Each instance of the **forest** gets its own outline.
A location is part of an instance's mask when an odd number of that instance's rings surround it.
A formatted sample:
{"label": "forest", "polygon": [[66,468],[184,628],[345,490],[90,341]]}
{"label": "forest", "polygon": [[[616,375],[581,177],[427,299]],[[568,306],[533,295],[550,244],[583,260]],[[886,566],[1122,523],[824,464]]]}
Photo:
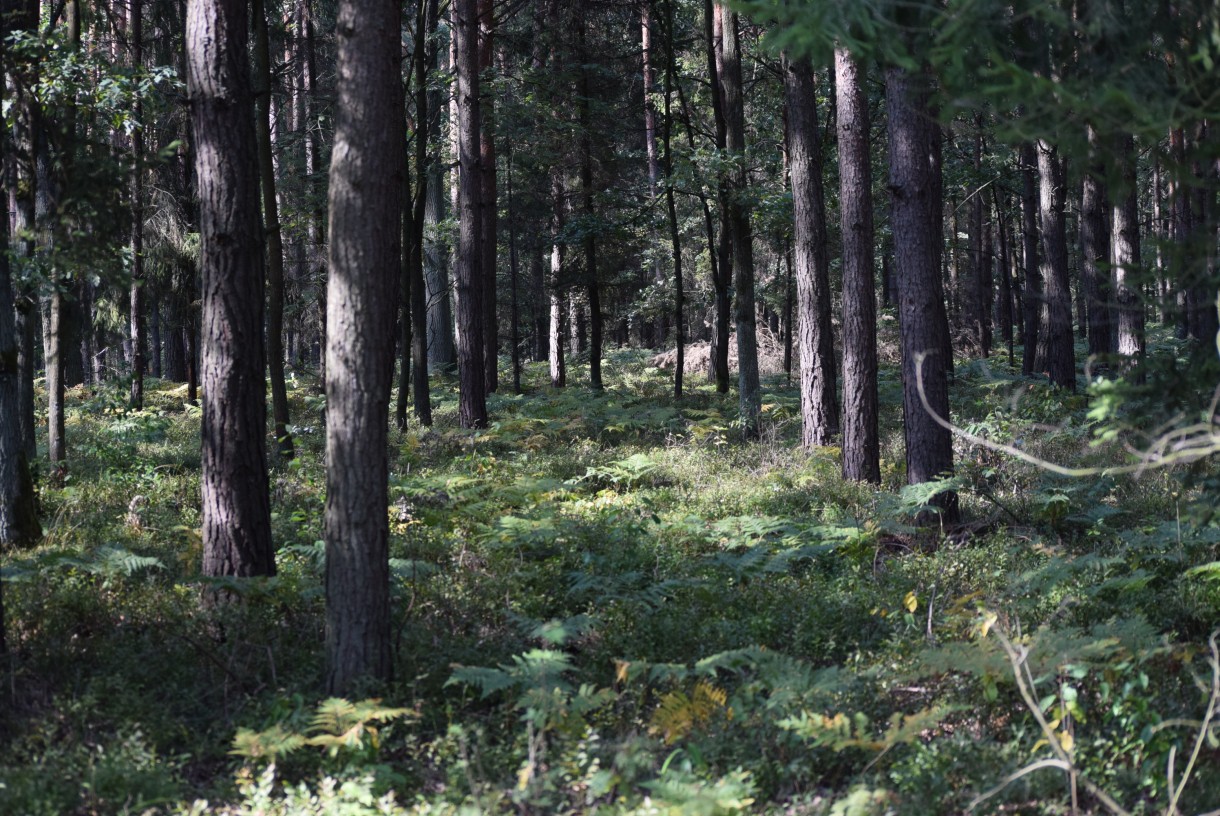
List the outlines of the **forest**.
{"label": "forest", "polygon": [[1220,815],[1220,126],[1220,4],[1191,0],[0,0],[0,175],[9,217],[0,219],[0,815],[322,816],[527,814],[854,816],[949,814]]}

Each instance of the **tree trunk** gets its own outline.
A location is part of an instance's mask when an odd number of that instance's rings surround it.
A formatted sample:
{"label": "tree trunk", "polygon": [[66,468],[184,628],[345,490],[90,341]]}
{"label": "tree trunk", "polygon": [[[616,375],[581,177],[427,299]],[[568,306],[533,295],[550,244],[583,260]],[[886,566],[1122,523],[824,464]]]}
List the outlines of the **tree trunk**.
{"label": "tree trunk", "polygon": [[1029,376],[1040,370],[1040,361],[1037,354],[1041,324],[1040,317],[1043,300],[1042,274],[1038,258],[1038,243],[1037,148],[1029,141],[1022,145],[1020,159],[1023,185],[1021,202],[1022,222],[1022,261],[1024,276],[1022,307],[1023,362],[1022,371],[1025,376]]}
{"label": "tree trunk", "polygon": [[[482,92],[479,98],[479,149],[478,170],[481,182],[481,193],[479,201],[480,237],[480,271],[483,289],[481,296],[483,315],[482,337],[484,362],[483,371],[486,394],[494,393],[498,387],[497,250],[498,229],[497,154],[495,139],[495,95],[489,92]],[[480,72],[490,71],[493,65],[495,26],[493,0],[478,0],[478,67]]]}
{"label": "tree trunk", "polygon": [[1043,256],[1042,276],[1045,286],[1047,317],[1046,367],[1052,384],[1075,391],[1076,383],[1072,323],[1070,282],[1067,253],[1065,211],[1066,188],[1062,163],[1056,148],[1045,141],[1040,141],[1038,147],[1039,209]]}
{"label": "tree trunk", "polygon": [[874,240],[869,136],[870,132],[868,105],[864,87],[864,68],[846,49],[840,48],[835,52],[836,122],[838,136],[843,284],[843,478],[880,483],[879,456],[876,326],[876,298],[874,280]]}
{"label": "tree trunk", "polygon": [[1120,136],[1118,148],[1122,177],[1121,200],[1114,202],[1112,214],[1114,279],[1117,300],[1117,352],[1131,370],[1142,362],[1145,350],[1144,306],[1140,291],[1142,268],[1135,144],[1132,135]]}
{"label": "tree trunk", "polygon": [[[889,67],[886,71],[886,101],[888,121],[890,187],[892,194],[892,224],[901,337],[907,476],[909,485],[943,478],[953,472],[953,452],[950,431],[938,424],[924,407],[920,387],[930,409],[945,420],[949,419],[948,378],[944,344],[947,322],[937,246],[943,229],[939,195],[941,165],[928,159],[941,155],[936,143],[940,136],[929,102],[928,73],[911,75],[901,68]],[[943,492],[934,499],[945,521],[957,520],[957,497],[955,492]]]}
{"label": "tree trunk", "polygon": [[[715,261],[711,264],[715,296],[714,323],[709,379],[715,382],[717,393],[727,393],[729,389],[728,345],[730,340],[730,283],[733,273],[732,247],[730,233],[728,202],[731,194],[726,176],[721,172],[716,185],[719,202],[719,228]],[[725,151],[727,142],[727,127],[722,96],[720,92],[716,19],[718,8],[713,5],[713,0],[704,0],[704,23],[709,79],[715,128],[715,145],[718,151]],[[712,232],[709,226],[709,241]]]}
{"label": "tree trunk", "polygon": [[486,189],[480,167],[481,136],[479,58],[479,18],[476,0],[454,0],[453,6],[457,108],[458,174],[458,207],[459,229],[455,275],[457,307],[459,373],[460,387],[459,415],[462,428],[482,428],[487,426],[486,398],[488,381],[485,374],[486,354],[483,333],[486,317],[483,300],[486,294],[485,254],[482,231],[484,225],[482,196]]}
{"label": "tree trunk", "polygon": [[553,239],[551,253],[551,269],[549,287],[549,318],[548,335],[550,380],[553,387],[566,387],[566,371],[563,326],[563,291],[561,287],[561,279],[563,268],[563,248],[560,242],[560,235],[563,228],[564,216],[564,187],[561,172],[556,169],[552,175],[552,192],[553,204],[552,227]]}
{"label": "tree trunk", "polygon": [[[434,87],[428,90],[428,135],[429,153],[427,194],[425,200],[424,253],[427,296],[427,324],[428,360],[436,368],[446,371],[455,370],[457,365],[452,304],[449,275],[449,246],[439,233],[446,216],[444,180],[447,174],[440,153],[441,124],[445,107],[442,92]],[[439,57],[441,53],[448,54],[448,49],[441,49],[438,42],[430,56],[433,71],[439,70]],[[430,36],[435,40],[439,33],[439,23],[434,17],[429,20]]]}
{"label": "tree trunk", "polygon": [[756,332],[755,272],[754,267],[750,207],[746,198],[748,181],[745,159],[745,120],[737,14],[726,10],[718,4],[715,8],[719,87],[726,121],[726,150],[740,164],[732,171],[728,204],[729,224],[733,250],[736,337],[738,358],[739,411],[743,434],[747,438],[757,437],[761,405]]}
{"label": "tree trunk", "polygon": [[202,457],[203,573],[212,576],[273,575],[275,567],[271,535],[265,440],[265,404],[263,326],[264,276],[252,97],[247,59],[247,5],[240,0],[189,0],[187,23],[187,77],[200,207],[200,261],[203,277],[202,304],[202,355],[203,415]]}
{"label": "tree trunk", "polygon": [[822,160],[816,108],[816,82],[812,66],[805,60],[794,61],[784,55],[783,72],[794,221],[794,252],[798,315],[797,344],[800,361],[800,393],[802,424],[802,443],[805,448],[829,445],[838,430],[836,384],[824,195],[822,183]]}
{"label": "tree trunk", "polygon": [[259,178],[265,224],[267,287],[266,333],[267,341],[267,371],[272,398],[272,413],[277,450],[283,459],[292,460],[295,454],[293,440],[287,428],[290,420],[286,389],[283,341],[285,292],[284,257],[272,148],[271,125],[271,79],[269,38],[264,0],[252,0],[253,59],[256,109],[255,131],[257,141]]}
{"label": "tree trunk", "polygon": [[585,217],[583,245],[585,260],[585,280],[589,311],[590,358],[589,362],[591,387],[598,391],[603,388],[601,365],[602,355],[603,318],[601,307],[597,263],[597,237],[594,225],[595,216],[593,193],[593,164],[591,130],[591,88],[588,76],[588,55],[585,47],[587,6],[584,14],[579,15],[578,34],[578,44],[581,69],[579,81],[579,114],[581,129],[581,168],[580,172],[583,208]]}
{"label": "tree trunk", "polygon": [[[672,110],[672,94],[676,81],[676,49],[675,45],[673,0],[665,0],[666,50],[666,66],[664,96],[664,122],[665,128],[663,141],[666,185],[666,204],[669,223],[675,296],[674,303],[674,330],[676,349],[674,385],[674,400],[682,399],[685,359],[684,288],[681,239],[674,192],[672,138],[674,127],[674,118]],[[663,338],[663,321],[657,333]]]}
{"label": "tree trunk", "polygon": [[[1090,357],[1105,358],[1112,352],[1109,279],[1110,243],[1106,212],[1106,192],[1103,177],[1104,168],[1095,163],[1086,169],[1082,179],[1080,213],[1081,285],[1086,306],[1088,353]],[[1089,143],[1095,147],[1098,137],[1091,125],[1088,129]]]}
{"label": "tree trunk", "polygon": [[327,403],[326,612],[327,689],[332,694],[349,694],[363,678],[387,679],[391,673],[388,546],[388,465],[387,436],[394,346],[395,296],[401,268],[400,222],[405,184],[404,98],[400,74],[401,5],[371,0],[340,0],[336,25],[338,45],[336,126],[330,171],[329,265],[326,384]]}
{"label": "tree trunk", "polygon": [[[0,549],[29,546],[35,543],[41,535],[36,496],[22,437],[21,414],[19,407],[19,380],[22,372],[19,364],[18,341],[14,316],[14,291],[11,277],[9,247],[9,218],[0,218]],[[9,20],[0,21],[0,86],[3,82]],[[0,174],[7,174],[9,144],[7,128],[0,129]],[[3,606],[0,601],[0,656],[5,654]],[[0,87],[0,98],[6,96],[4,87]],[[13,181],[5,178],[5,187]]]}
{"label": "tree trunk", "polygon": [[[410,286],[409,310],[412,330],[413,409],[422,427],[432,426],[432,412],[430,399],[427,336],[428,309],[425,276],[424,245],[429,189],[433,181],[429,159],[428,136],[434,116],[430,103],[428,79],[435,71],[437,60],[436,30],[439,13],[437,0],[426,0],[416,21],[417,30],[416,47],[422,57],[415,62],[417,125],[415,156],[419,189],[414,200],[411,215],[415,239],[410,252],[408,273]],[[435,183],[441,183],[439,174]]]}
{"label": "tree trunk", "polygon": [[[129,294],[130,318],[130,337],[132,348],[132,376],[129,399],[130,407],[140,411],[144,404],[144,380],[147,365],[145,327],[145,279],[143,250],[144,144],[142,95],[137,92],[134,96],[133,114],[136,124],[131,134],[132,171],[131,184],[131,222],[130,245],[132,256],[132,270]],[[143,17],[141,0],[129,0],[129,31],[132,70],[137,73],[142,72],[143,54]]]}

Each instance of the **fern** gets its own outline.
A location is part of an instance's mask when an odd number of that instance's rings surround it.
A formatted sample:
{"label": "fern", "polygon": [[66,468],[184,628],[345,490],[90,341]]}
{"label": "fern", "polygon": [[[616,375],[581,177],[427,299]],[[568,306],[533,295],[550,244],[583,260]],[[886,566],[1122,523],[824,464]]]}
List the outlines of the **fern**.
{"label": "fern", "polygon": [[707,725],[715,715],[723,711],[731,718],[732,713],[727,704],[727,692],[703,680],[699,680],[689,696],[679,689],[665,694],[650,721],[650,732],[661,735],[667,746],[683,738],[693,730]]}

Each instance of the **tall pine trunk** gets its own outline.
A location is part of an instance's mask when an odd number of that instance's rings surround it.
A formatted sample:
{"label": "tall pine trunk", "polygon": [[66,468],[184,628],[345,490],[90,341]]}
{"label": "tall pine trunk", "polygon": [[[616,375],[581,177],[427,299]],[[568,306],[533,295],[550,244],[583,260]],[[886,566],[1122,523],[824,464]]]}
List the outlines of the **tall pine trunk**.
{"label": "tall pine trunk", "polygon": [[336,25],[338,45],[336,126],[330,171],[326,393],[327,397],[326,606],[327,691],[348,695],[363,678],[387,679],[391,673],[388,544],[388,463],[387,440],[394,343],[395,295],[401,267],[400,222],[405,182],[404,98],[400,74],[401,5],[383,0],[340,0]]}
{"label": "tall pine trunk", "polygon": [[816,82],[812,67],[804,60],[794,61],[784,56],[783,71],[788,130],[789,159],[794,215],[794,252],[798,315],[797,344],[800,361],[800,393],[802,424],[802,443],[805,448],[829,445],[838,430],[836,374],[833,347],[824,193],[822,183],[822,159],[816,108]]}
{"label": "tall pine trunk", "polygon": [[[889,185],[892,195],[892,227],[901,337],[907,476],[908,484],[927,482],[952,475],[953,452],[950,432],[935,421],[928,409],[944,419],[949,418],[947,350],[944,343],[947,321],[937,243],[943,231],[943,215],[940,204],[941,165],[928,157],[939,158],[939,130],[929,103],[930,79],[926,71],[913,75],[901,68],[889,67],[886,71],[886,99],[889,146]],[[942,492],[935,500],[944,521],[955,521],[958,509],[956,492]]]}
{"label": "tall pine trunk", "polygon": [[200,207],[200,263],[202,270],[202,356],[203,416],[202,463],[203,573],[212,576],[273,575],[275,570],[271,533],[265,437],[265,396],[263,330],[264,270],[252,97],[247,56],[247,5],[241,0],[189,0],[187,22],[187,77]]}
{"label": "tall pine trunk", "polygon": [[876,325],[876,299],[874,279],[874,240],[869,139],[870,129],[863,67],[846,49],[840,48],[835,52],[836,120],[838,138],[843,285],[843,472],[844,478],[880,483],[879,457]]}
{"label": "tall pine trunk", "polygon": [[1038,145],[1039,217],[1043,264],[1042,269],[1047,313],[1046,368],[1052,383],[1073,392],[1076,387],[1074,346],[1073,341],[1070,281],[1068,264],[1065,209],[1066,187],[1062,161],[1056,148],[1047,142],[1041,140]]}

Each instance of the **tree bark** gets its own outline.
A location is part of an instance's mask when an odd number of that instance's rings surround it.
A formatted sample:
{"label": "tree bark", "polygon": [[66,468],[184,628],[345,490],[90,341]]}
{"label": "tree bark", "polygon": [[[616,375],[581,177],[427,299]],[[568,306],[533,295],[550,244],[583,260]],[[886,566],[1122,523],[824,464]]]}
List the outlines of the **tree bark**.
{"label": "tree bark", "polygon": [[485,189],[480,167],[481,127],[479,60],[479,15],[476,0],[454,0],[453,6],[457,108],[458,174],[458,207],[459,229],[455,275],[457,307],[459,375],[460,384],[459,417],[462,428],[481,428],[487,425],[486,395],[488,382],[485,373],[487,355],[483,335],[486,316],[483,300],[486,294],[486,270],[482,269],[486,257],[482,235],[484,225],[482,197]]}
{"label": "tree bark", "polygon": [[[943,228],[939,194],[941,168],[936,142],[941,136],[929,103],[928,74],[911,75],[899,67],[886,69],[886,102],[888,121],[890,190],[892,194],[892,228],[901,335],[907,477],[909,485],[930,481],[953,474],[953,452],[950,432],[935,421],[921,403],[920,383],[930,409],[942,418],[949,419],[948,378],[944,343],[947,321],[937,247]],[[958,509],[956,492],[942,492],[935,500],[944,521],[956,521]],[[922,377],[916,376],[922,360]]]}
{"label": "tree bark", "polygon": [[[1088,351],[1089,357],[1104,358],[1112,352],[1112,328],[1110,310],[1110,288],[1109,284],[1110,238],[1106,214],[1106,191],[1103,176],[1104,168],[1095,163],[1086,169],[1082,179],[1080,212],[1081,282],[1086,308]],[[1097,133],[1089,125],[1088,136],[1091,145],[1097,145]]]}
{"label": "tree bark", "polygon": [[840,48],[835,52],[836,126],[838,135],[843,285],[843,478],[880,483],[879,454],[876,325],[876,299],[874,279],[874,238],[869,137],[870,129],[863,68],[846,49]]}
{"label": "tree bark", "polygon": [[834,359],[824,194],[822,183],[822,159],[816,108],[816,81],[811,65],[805,60],[794,61],[786,56],[783,60],[783,74],[788,127],[787,134],[794,217],[794,253],[798,316],[797,345],[800,362],[800,394],[802,421],[802,445],[806,448],[829,445],[838,431],[836,372]]}
{"label": "tree bark", "polygon": [[202,456],[203,574],[218,576],[273,575],[275,567],[271,535],[265,440],[265,404],[263,330],[264,275],[252,98],[247,60],[247,5],[241,0],[189,0],[187,22],[187,77],[200,206],[200,262],[202,269],[202,358],[203,416]]}
{"label": "tree bark", "polygon": [[1116,350],[1130,371],[1142,362],[1145,351],[1145,326],[1143,301],[1140,291],[1142,268],[1135,143],[1131,135],[1120,136],[1118,148],[1122,178],[1122,197],[1114,203],[1112,216],[1114,277],[1115,290],[1117,297],[1117,323]]}
{"label": "tree bark", "polygon": [[[144,404],[144,380],[147,365],[145,327],[145,279],[143,250],[144,144],[142,95],[137,92],[134,99],[133,114],[136,123],[131,135],[132,172],[131,183],[131,222],[130,247],[132,254],[132,270],[129,294],[130,320],[130,338],[132,349],[132,377],[129,399],[130,407],[140,411]],[[142,72],[143,54],[143,17],[141,0],[129,0],[129,31],[132,70],[137,73]]]}
{"label": "tree bark", "polygon": [[[479,97],[479,149],[478,170],[480,174],[481,192],[479,201],[481,274],[483,290],[481,296],[483,315],[482,337],[484,362],[483,371],[486,394],[494,393],[498,388],[497,253],[498,228],[497,153],[495,138],[495,95],[484,90]],[[495,27],[493,0],[478,0],[478,67],[480,72],[490,72],[493,66]]]}
{"label": "tree bark", "polygon": [[561,172],[557,169],[552,172],[552,197],[553,201],[551,263],[549,287],[549,323],[548,327],[549,367],[551,385],[557,388],[566,386],[566,371],[563,328],[563,291],[561,287],[561,279],[563,268],[563,248],[560,242],[560,238],[564,220],[564,186]]}
{"label": "tree bark", "polygon": [[728,219],[732,243],[736,334],[738,358],[739,411],[743,435],[747,438],[757,437],[761,404],[756,331],[755,277],[750,207],[746,198],[748,179],[745,163],[745,120],[737,14],[717,5],[715,9],[717,52],[717,69],[726,125],[726,150],[740,164],[732,171],[729,188]]}
{"label": "tree bark", "polygon": [[330,169],[329,265],[326,384],[327,401],[326,614],[327,687],[331,694],[349,694],[362,678],[386,679],[391,674],[388,545],[388,463],[387,438],[394,344],[395,296],[401,268],[400,224],[405,183],[404,97],[400,74],[401,4],[381,0],[340,0],[336,25],[338,45],[336,129]]}
{"label": "tree bark", "polygon": [[1038,147],[1039,211],[1043,258],[1042,276],[1045,286],[1047,317],[1047,353],[1046,366],[1051,383],[1072,391],[1076,388],[1075,363],[1072,326],[1071,297],[1067,252],[1065,211],[1066,188],[1062,163],[1056,148],[1045,141],[1040,141]]}
{"label": "tree bark", "polygon": [[264,0],[252,0],[251,13],[253,18],[256,121],[255,126],[258,154],[259,185],[261,190],[265,229],[267,276],[266,334],[267,338],[267,371],[272,398],[272,413],[277,450],[283,459],[292,460],[295,454],[293,440],[288,430],[290,419],[286,388],[283,340],[285,289],[284,257],[272,147],[271,124],[271,78],[269,38]]}
{"label": "tree bark", "polygon": [[1038,260],[1037,161],[1036,148],[1032,142],[1026,142],[1022,146],[1019,160],[1022,174],[1022,193],[1021,202],[1022,224],[1022,263],[1024,274],[1024,281],[1022,302],[1023,374],[1028,377],[1039,370],[1038,350],[1040,330],[1040,315],[1043,299],[1042,275]]}
{"label": "tree bark", "polygon": [[589,311],[590,358],[589,363],[591,387],[598,391],[603,388],[601,365],[603,325],[597,264],[597,237],[594,225],[595,216],[593,190],[593,163],[591,129],[591,87],[588,75],[588,64],[589,56],[586,50],[586,18],[588,10],[586,5],[586,13],[579,15],[578,31],[579,53],[581,68],[579,83],[581,138],[581,168],[580,172],[583,208],[585,217],[583,245],[585,260],[585,280]]}
{"label": "tree bark", "polygon": [[[37,501],[22,438],[21,415],[19,408],[19,380],[21,373],[18,357],[18,340],[14,316],[14,292],[11,275],[9,249],[9,219],[3,216],[0,220],[0,549],[33,545],[41,536],[41,526],[38,519]],[[9,20],[0,22],[0,86],[0,100],[6,95],[3,81]],[[8,153],[10,149],[7,127],[0,130],[0,173],[5,174],[9,168]],[[0,599],[0,656],[5,654],[3,607]],[[5,187],[9,186],[12,180],[5,178]]]}
{"label": "tree bark", "polygon": [[[670,232],[674,288],[674,331],[676,348],[674,386],[674,400],[682,399],[685,361],[684,288],[681,239],[675,199],[672,142],[674,119],[672,108],[672,95],[676,80],[676,51],[674,33],[674,0],[665,0],[666,50],[666,63],[664,97],[664,169],[666,181],[666,203]],[[658,335],[663,338],[663,320],[658,328]],[[647,33],[647,19],[645,19],[645,30]]]}
{"label": "tree bark", "polygon": [[[711,265],[715,298],[713,339],[711,344],[712,360],[709,370],[709,379],[715,382],[717,393],[727,393],[729,389],[728,345],[730,341],[730,283],[733,273],[732,245],[730,235],[728,202],[731,195],[727,177],[721,172],[717,181],[717,192],[719,207],[719,229],[714,261]],[[715,145],[718,151],[725,151],[727,142],[727,126],[720,87],[716,21],[717,9],[711,0],[704,0],[704,29],[715,132]],[[709,242],[712,232],[709,227]]]}

